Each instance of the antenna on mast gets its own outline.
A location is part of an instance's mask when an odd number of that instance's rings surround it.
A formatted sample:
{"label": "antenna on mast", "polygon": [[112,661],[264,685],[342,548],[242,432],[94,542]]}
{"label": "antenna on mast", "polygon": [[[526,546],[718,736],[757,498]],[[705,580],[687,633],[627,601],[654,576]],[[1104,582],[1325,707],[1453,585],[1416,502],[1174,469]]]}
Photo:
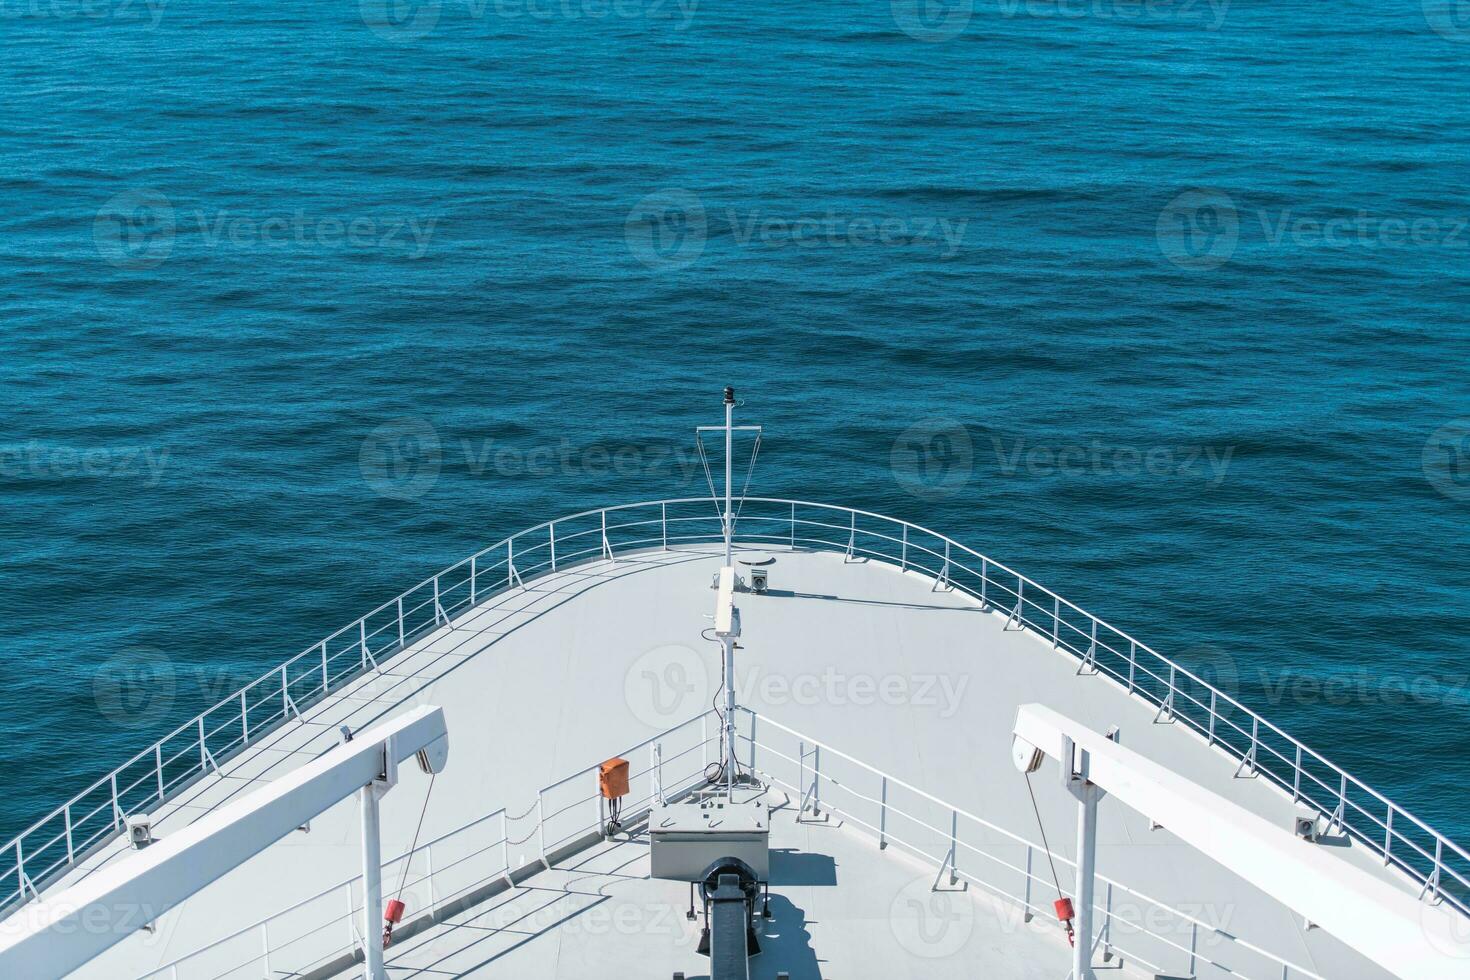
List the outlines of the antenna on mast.
{"label": "antenna on mast", "polygon": [[[737,403],[733,386],[725,386],[723,393],[725,419],[724,426],[700,426],[696,432],[697,445],[720,517],[724,549],[723,562],[715,581],[717,592],[714,633],[722,648],[724,705],[722,716],[722,764],[726,795],[732,800],[736,781],[735,722],[736,703],[734,668],[734,650],[741,631],[739,611],[734,604],[734,596],[742,585],[735,573],[733,555],[733,527],[739,511],[733,504],[733,472],[734,434],[738,431],[754,431],[755,441],[740,501],[742,506],[760,447],[761,428],[757,426],[734,426],[733,413]],[[717,431],[723,433],[725,453],[724,463],[725,475],[722,508],[715,490],[703,446],[703,434],[708,431]]]}
{"label": "antenna on mast", "polygon": [[[762,427],[757,425],[736,426],[733,415],[737,402],[734,386],[725,386],[723,390],[724,424],[717,426],[699,426],[696,430],[696,444],[715,506],[721,522],[722,538],[724,546],[723,568],[733,568],[733,530],[748,490],[761,445]],[[735,497],[733,485],[734,439],[736,432],[753,432],[755,438],[744,482],[737,501]],[[710,465],[704,446],[704,434],[710,432],[722,433],[724,439],[724,485],[722,493],[715,488]]]}

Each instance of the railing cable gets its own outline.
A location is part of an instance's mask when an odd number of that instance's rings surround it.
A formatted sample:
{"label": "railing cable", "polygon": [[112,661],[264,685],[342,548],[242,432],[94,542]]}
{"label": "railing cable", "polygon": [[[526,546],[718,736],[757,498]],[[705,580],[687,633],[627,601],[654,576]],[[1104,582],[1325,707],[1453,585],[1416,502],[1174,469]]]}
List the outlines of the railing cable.
{"label": "railing cable", "polygon": [[411,846],[405,859],[395,900],[400,900],[406,885],[408,875],[420,835],[437,773],[431,773],[423,804]]}
{"label": "railing cable", "polygon": [[[1064,897],[1059,881],[1054,861],[1037,803],[1031,781],[1031,773],[1027,772],[1024,777],[1037,822],[1044,850],[1048,860],[1057,894],[1059,898]],[[1067,926],[1069,942],[1072,943],[1072,928],[1069,920]]]}
{"label": "railing cable", "polygon": [[761,432],[757,431],[749,463],[742,487],[740,498],[735,514],[732,520],[732,529],[737,524],[746,499],[750,482],[760,449],[762,438]]}

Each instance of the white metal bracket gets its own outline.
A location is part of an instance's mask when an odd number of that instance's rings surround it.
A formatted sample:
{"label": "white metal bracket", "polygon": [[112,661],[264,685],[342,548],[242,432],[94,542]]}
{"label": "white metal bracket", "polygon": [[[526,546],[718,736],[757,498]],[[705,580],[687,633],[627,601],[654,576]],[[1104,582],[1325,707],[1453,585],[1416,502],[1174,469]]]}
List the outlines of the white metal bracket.
{"label": "white metal bracket", "polygon": [[930,591],[952,591],[953,587],[950,578],[950,570],[951,566],[950,555],[950,543],[946,539],[945,546],[944,562],[934,587]]}
{"label": "white metal bracket", "polygon": [[1097,638],[1097,620],[1093,619],[1091,625],[1090,645],[1084,655],[1078,671],[1079,675],[1086,671],[1090,671],[1094,674],[1098,672],[1096,664]]}
{"label": "white metal bracket", "polygon": [[610,544],[607,534],[606,510],[601,512],[601,531],[603,554],[608,561],[616,563],[617,559]]}
{"label": "white metal bracket", "polygon": [[[821,812],[820,791],[820,746],[813,746],[809,754],[805,744],[801,742],[798,747],[800,772],[798,784],[803,786],[802,795],[798,810],[798,822],[826,822],[828,818]],[[812,779],[808,785],[804,779],[808,757],[812,758]],[[807,813],[809,802],[812,816],[810,820],[803,820],[799,815]]]}
{"label": "white metal bracket", "polygon": [[949,870],[949,884],[952,888],[958,884],[957,870],[955,866],[955,848],[952,844],[938,870],[931,891],[940,891],[951,890],[940,888],[940,882],[945,877],[945,872]]}
{"label": "white metal bracket", "polygon": [[1019,597],[1015,607],[1008,615],[1003,630],[1008,631],[1024,630],[1024,622],[1022,618],[1023,608],[1023,600]]}
{"label": "white metal bracket", "polygon": [[1158,723],[1160,719],[1166,716],[1171,723],[1175,719],[1174,710],[1175,688],[1171,685],[1166,696],[1161,702],[1153,722]]}

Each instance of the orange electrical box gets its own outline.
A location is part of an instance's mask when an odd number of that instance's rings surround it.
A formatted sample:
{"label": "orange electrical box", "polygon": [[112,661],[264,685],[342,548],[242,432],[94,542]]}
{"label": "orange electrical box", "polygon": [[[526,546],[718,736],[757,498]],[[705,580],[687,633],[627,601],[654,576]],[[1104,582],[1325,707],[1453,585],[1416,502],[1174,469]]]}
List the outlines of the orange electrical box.
{"label": "orange electrical box", "polygon": [[626,759],[615,758],[606,761],[601,764],[599,772],[599,787],[601,795],[608,799],[618,799],[628,794],[629,790],[629,764]]}

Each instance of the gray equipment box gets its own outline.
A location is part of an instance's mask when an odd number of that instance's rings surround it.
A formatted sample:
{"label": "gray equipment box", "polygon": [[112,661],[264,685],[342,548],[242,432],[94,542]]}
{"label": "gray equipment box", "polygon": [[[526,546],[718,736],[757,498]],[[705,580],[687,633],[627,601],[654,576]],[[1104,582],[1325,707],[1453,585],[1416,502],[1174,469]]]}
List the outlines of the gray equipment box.
{"label": "gray equipment box", "polygon": [[651,871],[654,878],[696,882],[713,862],[726,857],[735,857],[749,865],[760,881],[769,881],[769,816],[765,803],[760,801],[732,802],[720,796],[669,804],[654,805],[648,823],[651,846]]}

